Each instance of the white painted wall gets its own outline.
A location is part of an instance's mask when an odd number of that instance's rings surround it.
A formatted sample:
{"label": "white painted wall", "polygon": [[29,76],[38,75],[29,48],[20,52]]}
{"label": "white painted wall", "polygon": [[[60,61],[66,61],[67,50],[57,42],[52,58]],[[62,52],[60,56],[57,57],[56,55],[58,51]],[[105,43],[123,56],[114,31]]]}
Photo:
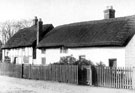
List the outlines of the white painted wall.
{"label": "white painted wall", "polygon": [[83,48],[73,49],[69,49],[69,54],[74,54],[72,55],[76,58],[78,58],[78,56],[83,55],[85,55],[86,59],[90,60],[95,64],[101,62],[99,61],[103,62],[106,66],[109,66],[109,59],[114,58],[118,59],[117,60],[117,65],[118,67],[122,67],[125,66],[125,49],[120,47],[103,47],[99,48]]}
{"label": "white painted wall", "polygon": [[19,64],[25,63],[23,61],[23,59],[24,55],[25,57],[29,57],[29,63],[32,64],[32,52],[33,52],[31,47],[24,47],[26,48],[22,48],[10,49],[4,49],[2,50],[3,58],[2,56],[3,59],[2,60],[4,61],[5,56],[9,56],[11,58],[11,62],[13,62],[15,57],[17,57],[16,61],[18,65]]}
{"label": "white painted wall", "polygon": [[135,34],[128,44],[125,49],[125,65],[128,67],[135,67]]}
{"label": "white painted wall", "polygon": [[60,49],[59,48],[55,49],[46,49],[46,53],[44,54],[42,54],[40,49],[38,49],[38,62],[41,62],[41,57],[46,57],[46,64],[55,63],[53,62],[57,62],[61,59],[59,58],[63,56],[68,56],[72,55],[74,57],[78,59],[80,55],[85,55],[86,57],[86,59],[90,60],[94,63],[96,64],[97,63],[101,61],[108,66],[108,60],[112,58],[116,58],[117,60],[117,66],[121,67],[125,66],[125,48],[123,47],[115,48],[117,47],[109,47],[93,48],[89,47],[91,48],[78,48],[68,49],[68,51],[65,55],[65,53],[60,53]]}
{"label": "white painted wall", "polygon": [[53,62],[58,62],[60,58],[61,54],[60,53],[60,49],[58,48],[56,49],[46,49],[45,53],[44,55],[41,51],[41,49],[37,49],[37,62],[35,63],[40,64],[42,64],[42,60],[41,60],[43,57],[46,58],[46,64],[55,63]]}

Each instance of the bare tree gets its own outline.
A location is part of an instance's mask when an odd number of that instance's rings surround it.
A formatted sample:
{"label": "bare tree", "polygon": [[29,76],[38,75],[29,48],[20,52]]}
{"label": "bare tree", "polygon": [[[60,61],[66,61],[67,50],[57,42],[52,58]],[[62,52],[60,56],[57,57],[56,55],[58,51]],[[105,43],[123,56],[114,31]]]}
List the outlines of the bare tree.
{"label": "bare tree", "polygon": [[7,21],[3,23],[0,24],[0,33],[2,36],[2,43],[5,44],[8,40],[10,38],[18,31],[21,29],[25,28],[26,27],[30,27],[32,25],[32,21],[30,20],[31,21],[26,20],[23,20],[19,21]]}

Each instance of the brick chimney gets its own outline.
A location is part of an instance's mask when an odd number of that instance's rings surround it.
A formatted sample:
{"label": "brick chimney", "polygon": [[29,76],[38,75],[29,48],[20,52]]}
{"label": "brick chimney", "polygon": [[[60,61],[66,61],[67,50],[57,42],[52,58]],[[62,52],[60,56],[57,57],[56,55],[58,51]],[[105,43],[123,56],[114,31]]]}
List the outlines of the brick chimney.
{"label": "brick chimney", "polygon": [[114,11],[113,6],[107,6],[107,8],[104,12],[104,19],[116,18],[115,17],[115,9]]}
{"label": "brick chimney", "polygon": [[33,26],[36,26],[38,21],[37,16],[35,16],[35,18],[33,20]]}
{"label": "brick chimney", "polygon": [[41,34],[42,36],[43,24],[42,19],[40,18],[37,24],[37,45],[38,45],[42,37]]}

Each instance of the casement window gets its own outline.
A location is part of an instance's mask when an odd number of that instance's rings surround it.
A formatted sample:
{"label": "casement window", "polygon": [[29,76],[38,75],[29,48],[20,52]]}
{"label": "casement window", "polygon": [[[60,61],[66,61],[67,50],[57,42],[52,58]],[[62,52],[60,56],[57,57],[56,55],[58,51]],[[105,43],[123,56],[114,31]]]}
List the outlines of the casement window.
{"label": "casement window", "polygon": [[63,48],[60,48],[60,53],[67,53],[68,51],[69,50],[65,47],[61,47]]}
{"label": "casement window", "polygon": [[109,67],[117,67],[117,59],[115,58],[111,58],[113,59],[109,59]]}
{"label": "casement window", "polygon": [[44,54],[46,53],[46,50],[45,49],[41,49],[41,53]]}
{"label": "casement window", "polygon": [[46,58],[44,57],[42,57],[41,61],[42,59],[42,65],[45,65],[46,63]]}

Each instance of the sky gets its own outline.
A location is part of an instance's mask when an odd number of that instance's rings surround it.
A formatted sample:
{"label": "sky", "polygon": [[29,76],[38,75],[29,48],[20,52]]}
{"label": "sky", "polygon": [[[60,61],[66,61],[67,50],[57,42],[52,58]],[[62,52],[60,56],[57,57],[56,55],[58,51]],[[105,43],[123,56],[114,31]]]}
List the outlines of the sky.
{"label": "sky", "polygon": [[28,20],[32,20],[36,15],[38,18],[42,18],[44,24],[52,24],[55,26],[71,23],[84,21],[99,20],[104,18],[104,16],[103,12],[106,8],[108,6],[113,6],[113,7],[116,11],[116,17],[120,17],[124,16],[135,15],[135,0],[0,0],[0,22],[3,22],[9,20],[15,20],[15,21],[24,19]]}

